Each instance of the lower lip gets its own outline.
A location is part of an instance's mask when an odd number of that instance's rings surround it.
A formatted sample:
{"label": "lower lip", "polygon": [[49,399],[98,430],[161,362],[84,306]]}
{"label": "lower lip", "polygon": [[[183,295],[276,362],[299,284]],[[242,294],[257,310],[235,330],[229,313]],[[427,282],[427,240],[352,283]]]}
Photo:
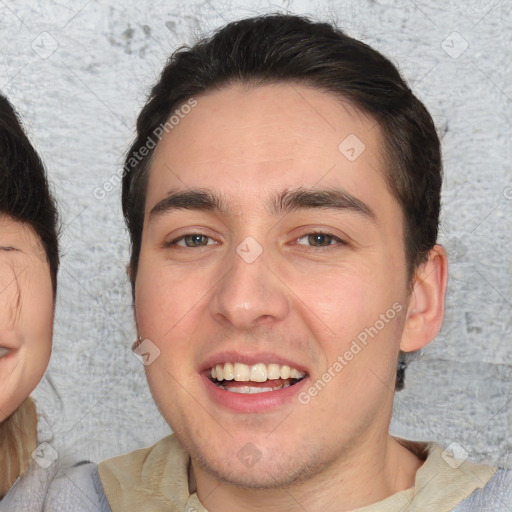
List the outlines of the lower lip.
{"label": "lower lip", "polygon": [[248,413],[254,413],[263,412],[282,407],[290,402],[294,399],[298,401],[297,396],[306,384],[308,377],[291,386],[277,390],[251,394],[245,394],[227,391],[222,389],[217,386],[203,373],[201,376],[207,392],[213,401],[220,406],[235,412]]}

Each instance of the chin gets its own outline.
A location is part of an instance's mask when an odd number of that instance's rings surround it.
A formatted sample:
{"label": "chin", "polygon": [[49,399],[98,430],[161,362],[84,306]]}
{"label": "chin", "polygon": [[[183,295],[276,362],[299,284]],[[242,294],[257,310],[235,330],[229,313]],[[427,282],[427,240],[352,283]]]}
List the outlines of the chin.
{"label": "chin", "polygon": [[304,465],[304,463],[297,465],[297,461],[289,461],[286,465],[281,462],[269,463],[264,457],[253,465],[248,467],[241,463],[237,459],[236,463],[229,463],[228,459],[220,460],[213,458],[202,458],[196,461],[203,469],[217,480],[234,486],[248,489],[261,490],[291,487],[301,481],[307,479],[310,473]]}
{"label": "chin", "polygon": [[207,439],[190,438],[183,440],[179,437],[181,442],[194,461],[206,472],[217,480],[234,486],[257,490],[293,487],[321,472],[331,462],[326,453],[316,452],[315,448],[310,447],[308,452],[306,444],[302,441],[293,442],[289,436],[285,444],[281,438],[276,438],[271,442],[267,433],[251,440],[251,436],[244,436],[239,440],[227,442],[223,439],[216,443],[211,443],[211,437]]}

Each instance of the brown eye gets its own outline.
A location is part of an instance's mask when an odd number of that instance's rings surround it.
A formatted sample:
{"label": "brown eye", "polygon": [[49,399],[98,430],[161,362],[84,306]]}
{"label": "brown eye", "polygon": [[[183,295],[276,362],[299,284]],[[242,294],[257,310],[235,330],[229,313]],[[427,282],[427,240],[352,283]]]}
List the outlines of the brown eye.
{"label": "brown eye", "polygon": [[330,245],[332,240],[333,240],[333,237],[327,234],[326,234],[316,233],[318,234],[313,234],[308,236],[308,241],[313,245],[326,246]]}
{"label": "brown eye", "polygon": [[207,245],[207,241],[208,237],[198,234],[194,234],[192,235],[188,235],[184,237],[185,242],[186,246],[191,247],[202,246]]}
{"label": "brown eye", "polygon": [[313,247],[325,247],[333,245],[332,241],[336,241],[339,244],[345,245],[345,242],[339,238],[331,234],[327,233],[319,232],[304,235],[296,240],[301,245],[307,245],[300,243],[300,240],[307,239],[308,244]]}

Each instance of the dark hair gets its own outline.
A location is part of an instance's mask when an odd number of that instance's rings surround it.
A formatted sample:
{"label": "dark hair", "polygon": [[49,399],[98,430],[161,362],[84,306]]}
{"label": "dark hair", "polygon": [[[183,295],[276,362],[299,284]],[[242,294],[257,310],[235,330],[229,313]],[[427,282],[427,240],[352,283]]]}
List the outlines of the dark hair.
{"label": "dark hair", "polygon": [[[424,261],[437,240],[442,176],[440,144],[433,121],[425,107],[413,94],[394,65],[385,57],[367,45],[350,37],[334,26],[294,15],[272,14],[245,19],[227,24],[209,38],[201,40],[192,47],[182,47],[171,56],[137,120],[137,136],[127,155],[123,174],[122,205],[131,240],[130,277],[133,289],[136,277],[141,242],[148,175],[155,144],[141,159],[139,153],[167,122],[175,110],[187,100],[204,92],[236,83],[259,85],[287,82],[305,84],[333,94],[371,116],[377,121],[383,135],[386,179],[390,190],[401,206],[404,218],[404,241],[410,285],[418,265]],[[401,352],[397,377],[397,389],[401,389],[407,357]]]}
{"label": "dark hair", "polygon": [[0,214],[6,215],[15,220],[30,225],[41,241],[50,268],[54,297],[56,293],[59,260],[57,224],[58,220],[56,205],[50,191],[43,163],[28,139],[12,106],[4,96],[0,95]]}

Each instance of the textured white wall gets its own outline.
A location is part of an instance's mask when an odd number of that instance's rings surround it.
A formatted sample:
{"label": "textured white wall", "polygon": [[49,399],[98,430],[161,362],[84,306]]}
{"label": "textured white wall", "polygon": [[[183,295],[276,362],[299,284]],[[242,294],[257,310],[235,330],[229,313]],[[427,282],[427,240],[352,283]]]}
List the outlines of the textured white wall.
{"label": "textured white wall", "polygon": [[[441,2],[328,0],[267,2],[258,0],[244,2],[214,1],[143,0],[122,3],[111,0],[43,1],[7,0],[0,2],[0,86],[22,113],[32,138],[45,161],[58,196],[62,220],[62,259],[53,356],[47,375],[35,393],[42,415],[42,436],[54,446],[62,459],[84,457],[95,461],[152,443],[169,431],[149,397],[142,366],[129,350],[134,337],[128,281],[123,270],[128,258],[127,241],[119,205],[120,190],[116,180],[124,153],[133,135],[136,115],[169,53],[178,46],[237,17],[282,10],[313,15],[331,21],[380,50],[396,62],[418,96],[426,103],[443,137],[445,173],[441,238],[451,257],[447,315],[442,333],[407,370],[406,390],[397,395],[392,431],[407,437],[439,440],[447,444],[455,440],[476,458],[511,464],[512,436],[512,330],[511,326],[512,216],[511,130],[512,108],[512,8],[508,1]],[[110,181],[115,184],[102,200],[94,190]]]}

